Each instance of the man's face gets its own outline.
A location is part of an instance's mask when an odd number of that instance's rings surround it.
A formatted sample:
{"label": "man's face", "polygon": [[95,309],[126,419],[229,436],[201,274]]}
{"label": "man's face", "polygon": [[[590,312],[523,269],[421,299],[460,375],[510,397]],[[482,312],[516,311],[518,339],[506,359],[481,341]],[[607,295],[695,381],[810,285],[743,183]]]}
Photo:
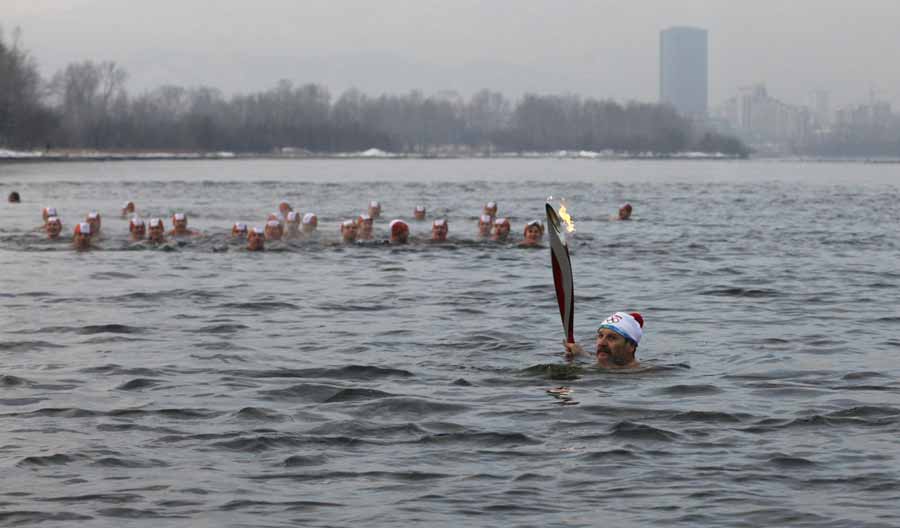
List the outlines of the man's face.
{"label": "man's face", "polygon": [[265,235],[266,239],[271,240],[280,240],[282,237],[282,229],[280,225],[266,225],[265,230]]}
{"label": "man's face", "polygon": [[91,233],[95,233],[99,232],[101,222],[99,217],[94,217],[96,218],[87,218],[86,221],[91,227]]}
{"label": "man's face", "polygon": [[76,249],[86,249],[90,247],[90,235],[86,235],[81,233],[74,234],[73,242]]}
{"label": "man's face", "polygon": [[46,229],[47,234],[49,239],[54,239],[58,238],[61,232],[62,227],[59,222],[51,222],[47,224]]}
{"label": "man's face", "polygon": [[381,208],[380,204],[377,206],[369,206],[368,211],[368,215],[374,219],[380,216]]}
{"label": "man's face", "polygon": [[448,232],[448,228],[446,224],[442,225],[434,225],[432,229],[432,241],[446,241]]}
{"label": "man's face", "polygon": [[535,244],[539,243],[542,237],[541,229],[537,225],[532,225],[525,228],[524,238],[525,242],[529,244]]}
{"label": "man's face", "polygon": [[480,236],[489,236],[491,232],[492,226],[491,222],[484,222],[479,219],[478,230]]}
{"label": "man's face", "polygon": [[352,242],[356,240],[358,233],[357,224],[354,224],[341,225],[341,232],[342,240],[346,242]]}
{"label": "man's face", "polygon": [[292,210],[291,206],[287,203],[282,201],[279,205],[279,211],[282,215],[282,216],[286,217],[288,213],[292,211]]}
{"label": "man's face", "polygon": [[619,218],[622,220],[626,220],[630,218],[632,211],[632,209],[628,207],[623,207],[619,209]]}
{"label": "man's face", "polygon": [[596,353],[598,361],[608,360],[619,366],[624,366],[633,361],[635,349],[634,345],[628,341],[621,335],[607,328],[602,328],[598,330],[598,335],[596,345]]}
{"label": "man's face", "polygon": [[179,233],[187,232],[187,225],[188,225],[186,216],[185,218],[179,219],[173,219],[173,226],[175,231]]}
{"label": "man's face", "polygon": [[162,224],[155,224],[149,228],[148,235],[148,240],[157,242],[162,241],[163,237],[164,231]]}
{"label": "man's face", "polygon": [[137,224],[133,226],[132,233],[132,240],[143,240],[145,236],[146,232],[146,228],[144,224]]}
{"label": "man's face", "polygon": [[426,211],[417,209],[414,212],[414,218],[417,220],[424,220],[426,216]]}
{"label": "man's face", "polygon": [[264,237],[252,230],[248,235],[248,242],[247,249],[251,251],[258,251],[264,249]]}
{"label": "man's face", "polygon": [[508,236],[510,228],[509,224],[504,223],[502,224],[495,224],[493,227],[493,238],[496,240],[505,240]]}

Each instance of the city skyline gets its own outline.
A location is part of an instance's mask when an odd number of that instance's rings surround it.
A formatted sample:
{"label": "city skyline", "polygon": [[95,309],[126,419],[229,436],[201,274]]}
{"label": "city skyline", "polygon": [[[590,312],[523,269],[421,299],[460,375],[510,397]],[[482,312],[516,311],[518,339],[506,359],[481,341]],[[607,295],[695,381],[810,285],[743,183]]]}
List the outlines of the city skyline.
{"label": "city skyline", "polygon": [[451,4],[386,0],[377,3],[311,0],[300,5],[286,0],[265,0],[252,4],[222,0],[214,11],[198,0],[168,1],[123,5],[112,0],[37,0],[6,5],[3,28],[8,37],[16,26],[23,28],[24,46],[32,52],[46,78],[71,62],[113,60],[129,71],[129,87],[136,93],[165,84],[218,86],[227,94],[263,90],[283,78],[324,84],[336,94],[353,86],[367,93],[452,90],[467,94],[488,87],[517,98],[523,93],[578,93],[590,97],[653,101],[658,98],[658,33],[665,27],[684,24],[709,30],[709,102],[711,107],[732,96],[740,87],[764,81],[772,92],[795,104],[805,104],[813,90],[829,90],[833,109],[864,101],[873,87],[881,98],[897,103],[900,71],[874,67],[877,58],[898,48],[892,21],[900,17],[900,5],[882,0],[871,0],[862,5],[847,6],[839,2],[800,0],[789,5],[771,0],[731,3],[691,0],[674,5],[657,0],[635,0],[624,7],[611,0],[574,0],[561,9],[555,3],[543,0],[482,2],[463,0]]}
{"label": "city skyline", "polygon": [[708,114],[708,87],[709,79],[708,56],[708,32],[702,28],[675,26],[660,31],[659,76],[659,102],[673,105],[681,114],[697,119],[705,119]]}

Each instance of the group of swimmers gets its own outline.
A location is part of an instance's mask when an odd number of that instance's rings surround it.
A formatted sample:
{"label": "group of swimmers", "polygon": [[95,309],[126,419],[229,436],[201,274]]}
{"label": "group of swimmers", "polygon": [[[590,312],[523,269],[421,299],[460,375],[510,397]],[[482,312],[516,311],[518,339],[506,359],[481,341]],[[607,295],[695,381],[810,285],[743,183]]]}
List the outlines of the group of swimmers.
{"label": "group of swimmers", "polygon": [[[318,216],[311,212],[302,215],[293,209],[287,201],[280,201],[277,212],[269,214],[264,226],[250,228],[246,223],[236,222],[231,229],[231,239],[246,240],[246,249],[250,251],[264,250],[267,241],[294,240],[311,238],[316,234],[318,227]],[[171,216],[172,228],[167,231],[162,218],[152,218],[146,221],[137,215],[134,202],[128,200],[121,209],[121,217],[129,219],[129,231],[131,240],[158,244],[165,243],[167,237],[176,238],[199,236],[200,232],[188,228],[188,215],[180,211]],[[343,243],[354,243],[374,240],[374,226],[376,219],[381,218],[381,204],[377,201],[371,201],[366,212],[353,219],[347,219],[339,224],[340,238]],[[498,206],[495,201],[485,203],[477,223],[477,235],[481,239],[505,242],[510,239],[511,223],[508,218],[498,216]],[[92,240],[99,238],[101,231],[101,214],[92,210],[83,221],[76,224],[73,230],[73,246],[79,250],[91,249]],[[42,229],[49,239],[57,239],[62,235],[63,225],[57,210],[53,207],[44,207],[42,211],[43,224]],[[389,222],[389,238],[381,242],[389,244],[409,244],[410,229],[407,221],[396,219]],[[544,225],[537,219],[524,224],[521,246],[540,246],[544,235]],[[430,241],[435,242],[446,242],[449,231],[449,224],[446,218],[432,220]],[[414,208],[413,217],[416,221],[426,221],[427,213],[425,206],[419,205]],[[630,204],[626,204],[619,210],[618,219],[629,219],[632,208]]]}

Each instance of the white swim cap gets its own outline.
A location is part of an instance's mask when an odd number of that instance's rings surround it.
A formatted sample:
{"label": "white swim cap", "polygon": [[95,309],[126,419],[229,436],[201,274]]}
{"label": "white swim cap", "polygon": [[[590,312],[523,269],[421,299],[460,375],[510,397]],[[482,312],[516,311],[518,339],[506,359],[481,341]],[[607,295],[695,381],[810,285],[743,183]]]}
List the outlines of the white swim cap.
{"label": "white swim cap", "polygon": [[310,224],[318,217],[313,213],[307,213],[303,216],[302,223],[305,224]]}
{"label": "white swim cap", "polygon": [[369,206],[370,207],[374,208],[378,208],[380,207],[380,203],[376,200],[372,200],[374,201],[370,201]]}
{"label": "white swim cap", "polygon": [[486,203],[485,207],[489,209],[493,209],[497,207],[497,203],[493,201],[491,201]]}
{"label": "white swim cap", "polygon": [[479,219],[481,223],[491,223],[492,221],[492,217],[489,215],[481,215]]}
{"label": "white swim cap", "polygon": [[173,216],[173,220],[178,221],[186,220],[186,215],[183,213],[175,213]]}
{"label": "white swim cap", "polygon": [[266,223],[267,228],[268,227],[281,227],[281,223],[279,221],[275,220],[271,220]]}
{"label": "white swim cap", "polygon": [[263,229],[259,227],[254,227],[252,230],[253,233],[260,235],[264,235],[264,229]]}
{"label": "white swim cap", "polygon": [[286,216],[286,220],[289,222],[297,222],[300,218],[298,213],[294,211],[290,211]]}
{"label": "white swim cap", "polygon": [[355,225],[355,224],[353,220],[346,220],[340,223],[342,227],[347,227]]}
{"label": "white swim cap", "polygon": [[365,213],[364,213],[359,216],[359,219],[364,221],[371,220],[372,218],[369,214]]}
{"label": "white swim cap", "polygon": [[89,213],[87,217],[89,219],[98,219],[100,216],[98,212],[94,211],[93,211]]}
{"label": "white swim cap", "polygon": [[141,226],[145,225],[145,222],[141,219],[136,217],[132,217],[129,222],[131,226],[136,226],[141,225]]}
{"label": "white swim cap", "polygon": [[502,225],[504,224],[509,225],[510,223],[508,219],[504,217],[500,217],[495,220],[494,224],[497,225]]}
{"label": "white swim cap", "polygon": [[61,223],[61,221],[59,217],[55,216],[51,216],[49,217],[48,218],[47,223]]}
{"label": "white swim cap", "polygon": [[438,219],[433,221],[433,226],[438,227],[447,225],[447,220],[445,219]]}
{"label": "white swim cap", "polygon": [[233,229],[235,229],[239,231],[247,231],[247,225],[244,223],[239,222],[235,222],[233,225]]}
{"label": "white swim cap", "polygon": [[638,312],[632,313],[616,312],[601,323],[598,329],[607,328],[617,333],[637,346],[642,337],[643,318]]}
{"label": "white swim cap", "polygon": [[75,234],[90,235],[91,233],[91,227],[89,223],[83,222],[85,223],[80,223],[76,225],[75,230]]}
{"label": "white swim cap", "polygon": [[415,208],[415,212],[424,212],[426,211],[425,207],[421,205],[417,205]]}
{"label": "white swim cap", "polygon": [[148,223],[150,228],[155,227],[163,227],[163,223],[161,219],[159,218],[151,218]]}
{"label": "white swim cap", "polygon": [[57,211],[55,207],[46,207],[44,211],[48,217],[53,217],[58,216]]}

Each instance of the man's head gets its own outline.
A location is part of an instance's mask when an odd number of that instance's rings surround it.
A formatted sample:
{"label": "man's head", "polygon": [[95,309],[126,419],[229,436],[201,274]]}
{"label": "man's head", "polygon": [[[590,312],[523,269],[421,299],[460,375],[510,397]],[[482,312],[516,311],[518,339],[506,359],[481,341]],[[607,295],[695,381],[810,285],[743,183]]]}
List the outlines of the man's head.
{"label": "man's head", "polygon": [[359,215],[356,221],[358,228],[358,237],[361,239],[367,240],[372,238],[373,232],[374,220],[368,213]]}
{"label": "man's head", "polygon": [[159,218],[151,218],[148,223],[147,231],[148,235],[147,239],[152,242],[164,242],[164,226],[163,221]]}
{"label": "man's head", "polygon": [[478,232],[479,236],[484,237],[490,236],[493,225],[493,219],[490,215],[484,214],[480,216],[478,223]]}
{"label": "man's head", "polygon": [[342,241],[347,242],[353,242],[357,239],[358,233],[358,228],[356,222],[352,220],[347,220],[342,222],[340,226],[340,230]]}
{"label": "man's head", "polygon": [[496,217],[498,211],[498,207],[497,202],[491,201],[486,203],[483,207],[483,214],[485,214],[492,217]]}
{"label": "man's head", "polygon": [[123,205],[121,213],[122,213],[122,216],[127,216],[128,214],[132,214],[134,213],[136,209],[135,205],[133,201],[126,201]]}
{"label": "man's head", "polygon": [[76,224],[73,234],[73,243],[75,248],[80,250],[87,249],[90,247],[92,228],[90,224],[86,222],[82,223]]}
{"label": "man's head", "polygon": [[523,234],[524,238],[524,245],[537,245],[541,242],[544,230],[543,225],[537,220],[533,220],[525,225]]}
{"label": "man's head", "polygon": [[643,334],[643,317],[638,313],[616,312],[603,321],[599,327],[596,346],[597,360],[608,360],[618,366],[624,366],[634,361],[636,349]]}
{"label": "man's head", "polygon": [[421,205],[417,205],[414,209],[414,219],[420,221],[425,220],[426,216],[426,210],[425,206]]}
{"label": "man's head", "polygon": [[397,219],[389,223],[390,231],[390,242],[394,244],[405,244],[408,242],[409,232],[409,227],[407,223],[401,220]]}
{"label": "man's head", "polygon": [[509,220],[506,218],[499,218],[495,220],[493,226],[492,239],[498,241],[505,241],[508,237],[511,227]]}
{"label": "man's head", "polygon": [[264,250],[265,234],[264,228],[255,227],[249,230],[247,238],[247,251],[260,251]]}
{"label": "man's head", "polygon": [[58,238],[61,233],[62,229],[62,224],[60,219],[56,216],[52,216],[48,218],[45,228],[47,235],[49,239],[54,239]]}
{"label": "man's head", "polygon": [[618,216],[620,220],[629,220],[633,209],[631,203],[626,203],[618,210]]}
{"label": "man's head", "polygon": [[291,206],[286,200],[282,200],[279,204],[279,211],[282,216],[286,218],[289,212],[293,210]]}
{"label": "man's head", "polygon": [[381,209],[381,205],[378,201],[374,200],[369,203],[368,210],[368,215],[374,219],[379,217],[381,213],[382,207]]}
{"label": "man's head", "polygon": [[438,219],[433,221],[432,230],[432,241],[441,242],[446,241],[447,239],[449,227],[446,219]]}
{"label": "man's head", "polygon": [[176,213],[172,215],[173,231],[176,234],[187,234],[188,232],[187,225],[188,227],[188,221],[186,213]]}
{"label": "man's head", "polygon": [[11,203],[20,203],[21,201],[20,195],[18,192],[14,191],[9,194],[8,198],[8,202]]}
{"label": "man's head", "polygon": [[129,230],[132,240],[142,240],[145,238],[146,230],[146,225],[144,221],[138,218],[131,218],[129,222]]}
{"label": "man's head", "polygon": [[86,218],[86,222],[91,225],[91,232],[94,236],[100,232],[101,224],[101,217],[99,212],[93,211],[88,214]]}
{"label": "man's head", "polygon": [[302,219],[301,225],[301,229],[303,233],[310,234],[314,232],[317,228],[318,219],[315,213],[309,213],[305,214]]}
{"label": "man's head", "polygon": [[283,228],[281,223],[277,220],[270,220],[266,223],[264,232],[266,240],[281,240],[283,233]]}
{"label": "man's head", "polygon": [[231,232],[232,238],[243,238],[247,237],[248,233],[248,226],[244,223],[238,222],[234,222]]}

